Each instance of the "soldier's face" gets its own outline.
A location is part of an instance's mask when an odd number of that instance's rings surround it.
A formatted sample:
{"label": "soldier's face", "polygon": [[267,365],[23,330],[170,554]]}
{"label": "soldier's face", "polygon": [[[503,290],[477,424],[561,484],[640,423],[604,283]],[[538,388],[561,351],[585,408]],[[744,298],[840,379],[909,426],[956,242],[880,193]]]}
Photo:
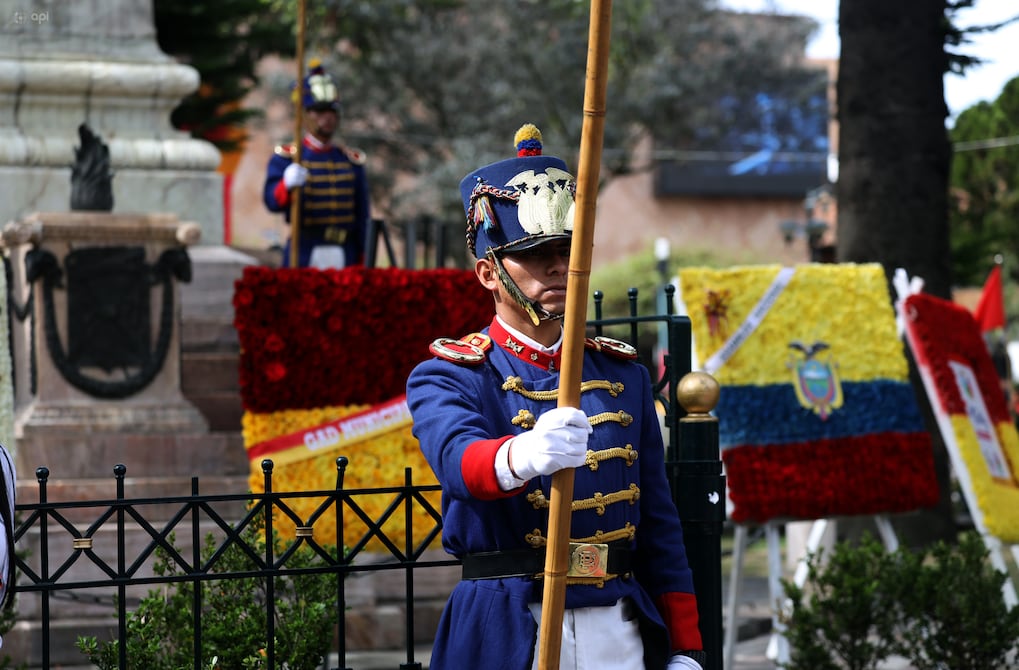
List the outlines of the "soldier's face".
{"label": "soldier's face", "polygon": [[503,255],[503,265],[507,273],[526,297],[540,304],[542,308],[553,314],[561,314],[565,312],[567,282],[570,251],[570,239],[551,241],[526,250],[507,253]]}
{"label": "soldier's face", "polygon": [[307,113],[309,121],[310,130],[319,140],[326,141],[332,138],[336,131],[339,123],[338,114],[335,110],[330,109],[322,110],[310,109]]}

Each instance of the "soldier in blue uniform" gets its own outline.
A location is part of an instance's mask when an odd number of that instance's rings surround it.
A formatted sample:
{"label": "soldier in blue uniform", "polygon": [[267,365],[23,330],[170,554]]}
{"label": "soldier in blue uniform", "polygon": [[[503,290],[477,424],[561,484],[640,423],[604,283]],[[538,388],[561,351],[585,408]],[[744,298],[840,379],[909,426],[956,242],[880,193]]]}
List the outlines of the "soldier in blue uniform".
{"label": "soldier in blue uniform", "polygon": [[420,447],[442,486],[443,542],[446,550],[463,561],[463,578],[453,590],[438,627],[430,667],[434,670],[492,669],[521,670],[536,667],[551,475],[562,468],[575,468],[571,523],[571,567],[567,581],[560,667],[581,670],[701,669],[703,654],[691,573],[686,559],[682,530],[665,475],[663,438],[654,406],[649,375],[628,344],[606,338],[588,339],[584,357],[580,408],[556,407],[575,184],[562,159],[541,155],[540,132],[529,124],[516,133],[518,156],[474,170],[460,184],[467,217],[467,245],[476,257],[475,275],[493,295],[496,315],[489,327],[458,339],[438,339],[430,347],[435,357],[418,365],[408,379],[407,397]]}
{"label": "soldier in blue uniform", "polygon": [[[313,61],[300,93],[308,131],[303,139],[300,164],[293,161],[295,151],[292,145],[278,146],[268,164],[263,193],[264,202],[271,212],[284,212],[289,224],[294,189],[301,188],[301,200],[298,265],[302,267],[338,268],[364,263],[364,251],[369,219],[369,190],[364,166],[365,156],[363,152],[332,142],[339,125],[340,106],[336,86],[319,62]],[[291,240],[289,238],[283,252],[283,267],[289,266]]]}

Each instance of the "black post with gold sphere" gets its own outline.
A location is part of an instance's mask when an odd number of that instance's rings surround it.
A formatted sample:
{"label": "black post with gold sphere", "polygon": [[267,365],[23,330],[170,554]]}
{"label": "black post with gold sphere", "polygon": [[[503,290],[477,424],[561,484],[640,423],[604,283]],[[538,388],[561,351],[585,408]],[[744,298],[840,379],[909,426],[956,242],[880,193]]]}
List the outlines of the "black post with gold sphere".
{"label": "black post with gold sphere", "polygon": [[721,542],[725,518],[725,482],[720,455],[718,420],[710,414],[717,404],[720,391],[719,383],[709,374],[695,371],[684,375],[676,388],[676,399],[687,413],[679,422],[679,458],[674,493],[683,529],[688,561],[692,571],[697,598],[700,629],[707,660],[703,670],[723,670],[723,632]]}

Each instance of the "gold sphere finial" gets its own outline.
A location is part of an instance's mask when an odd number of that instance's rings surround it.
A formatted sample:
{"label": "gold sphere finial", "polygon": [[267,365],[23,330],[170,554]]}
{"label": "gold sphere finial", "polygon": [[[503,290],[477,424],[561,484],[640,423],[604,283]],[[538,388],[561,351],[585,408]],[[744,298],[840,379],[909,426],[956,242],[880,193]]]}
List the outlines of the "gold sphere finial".
{"label": "gold sphere finial", "polygon": [[700,414],[708,414],[716,407],[720,393],[720,386],[713,376],[705,372],[695,371],[687,374],[679,381],[676,393],[677,400],[684,409],[691,415]]}

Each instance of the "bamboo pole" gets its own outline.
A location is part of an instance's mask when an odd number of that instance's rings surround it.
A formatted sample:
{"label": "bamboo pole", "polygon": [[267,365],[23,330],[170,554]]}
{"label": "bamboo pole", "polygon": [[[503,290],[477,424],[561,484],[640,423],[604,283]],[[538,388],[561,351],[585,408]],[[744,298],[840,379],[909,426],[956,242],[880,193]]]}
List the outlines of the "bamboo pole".
{"label": "bamboo pole", "polygon": [[[575,217],[572,237],[565,312],[563,353],[557,404],[561,407],[580,407],[580,392],[586,331],[586,318],[597,194],[603,141],[611,12],[611,0],[592,0],[582,130],[575,201]],[[554,473],[550,490],[548,540],[544,572],[542,615],[539,634],[539,670],[557,670],[559,666],[567,573],[569,565],[569,540],[571,507],[573,498],[574,470],[567,469]]]}
{"label": "bamboo pole", "polygon": [[[294,145],[292,162],[300,165],[303,142],[303,129],[302,125],[304,113],[303,102],[305,48],[305,31],[306,17],[305,0],[298,0],[297,9],[297,26],[296,49],[297,71],[297,95],[295,103],[294,120]],[[301,212],[301,188],[297,187],[291,194],[289,267],[294,268],[298,267],[299,261],[300,226]]]}

